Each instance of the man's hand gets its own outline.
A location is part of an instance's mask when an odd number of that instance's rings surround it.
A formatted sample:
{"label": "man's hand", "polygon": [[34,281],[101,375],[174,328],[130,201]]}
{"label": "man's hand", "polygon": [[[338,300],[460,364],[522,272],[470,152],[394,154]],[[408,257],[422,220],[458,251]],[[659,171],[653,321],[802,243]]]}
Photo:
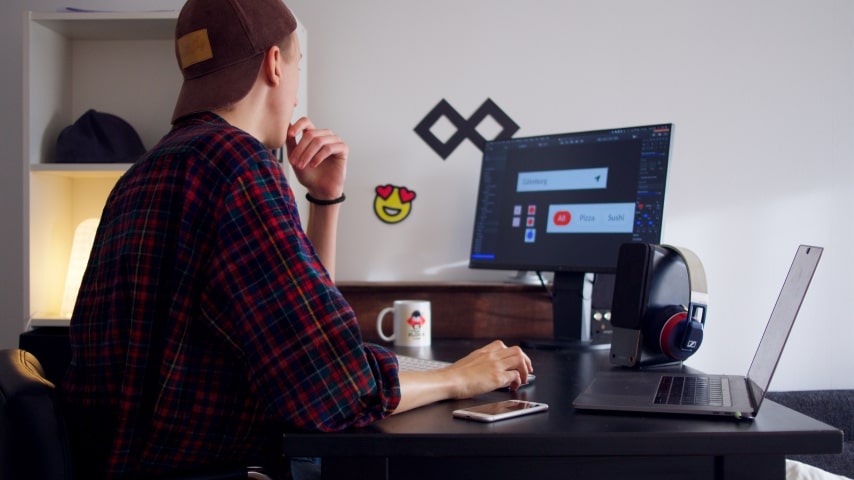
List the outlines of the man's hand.
{"label": "man's hand", "polygon": [[501,341],[496,340],[485,346],[470,353],[447,368],[451,372],[462,377],[458,385],[458,390],[452,394],[454,398],[467,398],[499,388],[508,387],[513,391],[528,382],[528,375],[534,371],[531,360],[518,346],[508,347]]}
{"label": "man's hand", "polygon": [[502,342],[497,340],[479,349],[447,367],[434,370],[400,372],[401,400],[394,413],[403,412],[438,401],[449,399],[469,398],[501,388],[517,389],[523,384],[528,382],[529,374],[533,373],[532,361],[518,346],[508,347]]}
{"label": "man's hand", "polygon": [[343,192],[349,148],[341,139],[330,130],[324,129],[317,129],[307,117],[303,117],[289,127],[286,140],[288,160],[294,171],[298,180],[307,190],[312,197],[322,200],[330,200],[340,197]]}

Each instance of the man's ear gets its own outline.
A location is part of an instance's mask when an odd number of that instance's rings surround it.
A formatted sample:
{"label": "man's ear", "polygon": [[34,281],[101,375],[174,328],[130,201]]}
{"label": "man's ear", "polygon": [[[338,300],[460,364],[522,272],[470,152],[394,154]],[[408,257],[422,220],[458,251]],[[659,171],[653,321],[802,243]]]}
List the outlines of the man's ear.
{"label": "man's ear", "polygon": [[283,81],[282,77],[283,73],[280,62],[282,53],[278,46],[273,46],[268,49],[265,55],[261,70],[267,82],[272,85],[275,86]]}

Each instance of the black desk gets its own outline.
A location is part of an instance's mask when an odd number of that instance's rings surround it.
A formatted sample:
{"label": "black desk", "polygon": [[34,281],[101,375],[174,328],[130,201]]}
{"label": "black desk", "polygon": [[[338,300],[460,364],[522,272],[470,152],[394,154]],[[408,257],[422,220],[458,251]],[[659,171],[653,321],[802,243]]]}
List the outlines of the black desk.
{"label": "black desk", "polygon": [[[530,351],[537,377],[536,383],[515,393],[493,392],[473,400],[442,402],[388,418],[366,428],[334,433],[286,433],[283,448],[286,456],[323,456],[323,479],[341,478],[440,479],[512,478],[526,480],[560,478],[750,479],[785,478],[785,454],[839,453],[843,445],[841,431],[767,400],[753,423],[722,419],[677,418],[649,415],[589,413],[575,410],[570,403],[588,383],[595,371],[610,368],[607,349],[592,352]],[[450,413],[456,408],[509,398],[529,399],[550,404],[549,412],[489,424],[453,419]],[[470,341],[439,341],[439,345],[421,352],[425,356],[452,361],[483,343]],[[399,349],[410,355],[418,351]]]}

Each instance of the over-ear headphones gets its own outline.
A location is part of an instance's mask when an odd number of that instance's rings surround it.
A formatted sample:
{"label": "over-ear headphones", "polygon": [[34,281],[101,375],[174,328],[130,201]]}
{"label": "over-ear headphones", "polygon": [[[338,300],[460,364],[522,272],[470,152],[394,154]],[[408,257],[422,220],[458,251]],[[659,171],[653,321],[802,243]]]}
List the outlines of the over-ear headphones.
{"label": "over-ear headphones", "polygon": [[689,249],[668,245],[660,245],[637,242],[630,242],[621,246],[615,280],[611,322],[614,328],[611,347],[611,361],[615,364],[630,367],[671,363],[685,360],[698,350],[702,342],[708,301],[705,272],[699,258]]}
{"label": "over-ear headphones", "polygon": [[695,353],[702,343],[708,297],[705,274],[702,264],[693,252],[685,248],[668,245],[660,246],[678,254],[687,269],[688,276],[689,296],[688,305],[648,305],[641,323],[644,344],[649,350],[661,353],[672,360],[683,361]]}

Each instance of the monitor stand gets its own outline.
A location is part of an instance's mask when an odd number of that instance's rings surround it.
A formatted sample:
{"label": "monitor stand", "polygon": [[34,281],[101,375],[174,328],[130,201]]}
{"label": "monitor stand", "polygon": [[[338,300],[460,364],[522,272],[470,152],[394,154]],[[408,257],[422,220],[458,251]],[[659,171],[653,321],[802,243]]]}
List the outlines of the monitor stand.
{"label": "monitor stand", "polygon": [[585,272],[555,272],[554,276],[552,293],[553,317],[553,334],[552,338],[522,340],[520,344],[523,348],[538,349],[598,350],[610,348],[610,336],[599,336],[591,338],[591,330],[590,319],[591,309],[592,283],[587,281]]}

